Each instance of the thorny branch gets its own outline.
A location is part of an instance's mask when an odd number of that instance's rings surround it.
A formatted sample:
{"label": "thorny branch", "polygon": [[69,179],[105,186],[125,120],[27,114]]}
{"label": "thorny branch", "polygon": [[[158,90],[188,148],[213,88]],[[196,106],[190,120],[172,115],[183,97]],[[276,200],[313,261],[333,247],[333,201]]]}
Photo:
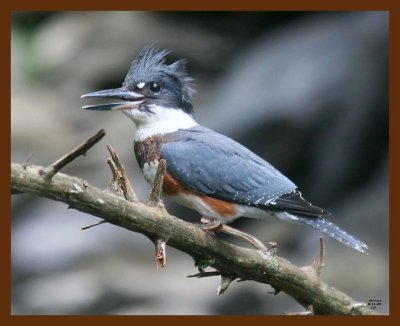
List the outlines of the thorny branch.
{"label": "thorny branch", "polygon": [[[104,136],[104,130],[100,131],[47,168],[25,164],[11,164],[11,193],[30,193],[66,203],[69,207],[103,218],[98,224],[107,222],[147,236],[156,244],[156,259],[160,266],[165,266],[166,260],[165,243],[187,253],[193,257],[200,272],[192,277],[221,276],[221,281],[217,294],[223,294],[234,279],[251,280],[271,285],[276,293],[283,291],[297,300],[307,311],[295,314],[377,314],[364,304],[355,301],[345,294],[324,283],[318,276],[324,260],[324,246],[321,239],[319,257],[309,266],[301,268],[295,266],[283,258],[276,255],[276,243],[269,244],[267,251],[248,249],[236,246],[223,241],[193,225],[168,214],[162,204],[161,195],[162,180],[165,172],[165,160],[159,166],[151,193],[150,205],[138,201],[116,153],[108,146],[112,158],[107,161],[113,173],[114,188],[121,188],[120,193],[100,190],[84,180],[57,172],[63,167],[85,152]],[[208,267],[213,267],[216,271],[204,271]],[[121,197],[122,192],[125,198]]]}

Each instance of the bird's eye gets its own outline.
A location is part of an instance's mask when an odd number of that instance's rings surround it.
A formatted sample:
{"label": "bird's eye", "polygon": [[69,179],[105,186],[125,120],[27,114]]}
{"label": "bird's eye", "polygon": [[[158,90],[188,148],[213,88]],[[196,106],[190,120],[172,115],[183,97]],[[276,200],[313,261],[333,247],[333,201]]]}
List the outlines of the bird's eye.
{"label": "bird's eye", "polygon": [[150,82],[149,84],[149,88],[151,92],[156,93],[160,92],[161,88],[161,87],[158,83],[154,82]]}

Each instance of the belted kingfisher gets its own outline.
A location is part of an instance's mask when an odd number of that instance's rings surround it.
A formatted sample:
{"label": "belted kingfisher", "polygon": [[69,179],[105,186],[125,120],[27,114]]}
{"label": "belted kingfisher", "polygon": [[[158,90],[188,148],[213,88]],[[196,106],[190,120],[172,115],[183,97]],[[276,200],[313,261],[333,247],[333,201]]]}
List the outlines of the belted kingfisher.
{"label": "belted kingfisher", "polygon": [[81,98],[100,98],[121,100],[113,103],[84,106],[87,110],[119,110],[133,121],[137,130],[134,140],[135,155],[145,178],[148,183],[153,182],[160,159],[165,159],[167,166],[163,184],[163,195],[171,198],[180,204],[198,211],[202,216],[226,223],[240,217],[264,218],[271,215],[286,221],[308,225],[324,233],[342,243],[361,252],[366,252],[368,246],[326,219],[329,214],[326,210],[313,205],[304,198],[295,184],[266,161],[235,141],[200,125],[194,120],[192,103],[195,93],[192,78],[188,76],[185,59],[167,65],[165,58],[170,50],[161,50],[152,45],[145,47],[131,65],[122,87],[85,94]]}

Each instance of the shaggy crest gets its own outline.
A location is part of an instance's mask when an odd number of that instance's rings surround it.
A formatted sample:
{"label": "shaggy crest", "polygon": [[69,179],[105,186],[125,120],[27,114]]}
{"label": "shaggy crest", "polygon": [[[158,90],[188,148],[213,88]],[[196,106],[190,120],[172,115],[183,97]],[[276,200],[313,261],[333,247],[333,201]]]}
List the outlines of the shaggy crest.
{"label": "shaggy crest", "polygon": [[165,58],[172,50],[161,50],[153,44],[145,47],[133,61],[123,84],[123,86],[128,87],[140,81],[146,80],[161,73],[169,75],[175,80],[179,82],[182,87],[182,101],[190,103],[196,94],[193,83],[193,79],[187,74],[186,60],[182,59],[168,65],[165,61]]}

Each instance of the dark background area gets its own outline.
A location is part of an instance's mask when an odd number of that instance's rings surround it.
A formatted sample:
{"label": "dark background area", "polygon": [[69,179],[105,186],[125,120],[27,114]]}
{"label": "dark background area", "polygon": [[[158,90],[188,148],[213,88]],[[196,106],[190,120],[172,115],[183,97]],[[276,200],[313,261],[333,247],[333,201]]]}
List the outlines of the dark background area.
{"label": "dark background area", "polygon": [[[100,89],[120,87],[133,58],[145,45],[154,43],[174,50],[168,59],[187,58],[191,76],[195,78],[198,94],[194,102],[196,119],[200,123],[237,140],[270,162],[295,182],[308,200],[333,212],[331,220],[368,244],[370,254],[364,255],[326,238],[326,265],[321,276],[323,280],[361,302],[382,299],[381,313],[388,313],[388,199],[388,33],[389,17],[387,12],[14,12],[12,19],[12,76],[11,145],[13,162],[22,162],[32,153],[31,164],[47,165],[100,128],[105,128],[107,136],[97,145],[63,171],[80,177],[101,188],[108,186],[111,175],[105,161],[108,156],[105,144],[111,144],[119,154],[141,199],[147,200],[148,188],[135,161],[132,146],[134,131],[132,123],[122,115],[114,112],[95,113],[79,109],[85,103],[79,98],[82,94]],[[192,258],[167,246],[168,262],[166,269],[157,269],[154,259],[154,247],[145,237],[107,224],[82,232],[80,227],[98,221],[95,217],[67,209],[66,205],[29,195],[14,195],[12,199],[12,314],[279,314],[303,309],[293,299],[283,293],[273,297],[270,286],[249,282],[233,283],[223,296],[216,296],[218,278],[196,279],[185,277],[196,272]],[[271,219],[262,221],[243,218],[234,222],[233,226],[252,233],[265,242],[278,242],[278,254],[301,266],[307,265],[319,254],[319,232]],[[168,202],[169,211],[184,220],[197,221],[197,214]],[[224,238],[231,242],[247,246],[236,239]]]}

